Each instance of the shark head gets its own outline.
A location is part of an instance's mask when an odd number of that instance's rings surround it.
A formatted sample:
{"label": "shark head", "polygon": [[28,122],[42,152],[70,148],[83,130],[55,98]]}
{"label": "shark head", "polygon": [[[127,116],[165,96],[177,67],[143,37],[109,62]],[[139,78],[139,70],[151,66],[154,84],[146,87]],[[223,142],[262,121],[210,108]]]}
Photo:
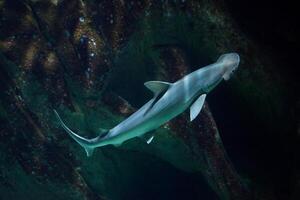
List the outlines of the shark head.
{"label": "shark head", "polygon": [[224,74],[223,76],[224,80],[229,80],[229,79],[234,71],[236,70],[239,64],[240,60],[240,58],[238,54],[236,53],[226,53],[228,54],[224,54],[216,61],[219,63],[220,63],[224,70]]}

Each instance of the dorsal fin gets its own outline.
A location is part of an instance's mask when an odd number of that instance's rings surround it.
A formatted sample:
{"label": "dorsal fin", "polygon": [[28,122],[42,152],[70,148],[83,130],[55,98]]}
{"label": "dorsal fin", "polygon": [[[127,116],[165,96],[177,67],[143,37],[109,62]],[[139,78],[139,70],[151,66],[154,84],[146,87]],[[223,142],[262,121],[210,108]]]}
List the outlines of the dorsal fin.
{"label": "dorsal fin", "polygon": [[109,130],[100,128],[99,130],[100,134],[99,132],[99,138],[103,139],[107,134],[108,136]]}
{"label": "dorsal fin", "polygon": [[164,92],[173,84],[171,83],[159,81],[147,81],[149,82],[145,82],[144,84],[147,88],[153,92],[155,96],[159,95],[159,94]]}
{"label": "dorsal fin", "polygon": [[172,83],[165,82],[159,81],[147,81],[149,82],[145,82],[144,84],[148,89],[152,91],[154,95],[154,99],[152,103],[144,113],[145,116],[152,108],[156,103],[164,94],[172,84]]}

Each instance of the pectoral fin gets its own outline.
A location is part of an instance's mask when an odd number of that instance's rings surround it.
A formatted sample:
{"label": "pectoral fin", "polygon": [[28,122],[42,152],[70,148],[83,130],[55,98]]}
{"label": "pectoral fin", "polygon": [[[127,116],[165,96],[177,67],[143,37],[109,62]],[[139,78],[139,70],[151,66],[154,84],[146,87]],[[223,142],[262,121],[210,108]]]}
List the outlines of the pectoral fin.
{"label": "pectoral fin", "polygon": [[190,110],[190,121],[193,121],[197,116],[200,112],[204,103],[206,95],[207,94],[203,94],[191,105]]}

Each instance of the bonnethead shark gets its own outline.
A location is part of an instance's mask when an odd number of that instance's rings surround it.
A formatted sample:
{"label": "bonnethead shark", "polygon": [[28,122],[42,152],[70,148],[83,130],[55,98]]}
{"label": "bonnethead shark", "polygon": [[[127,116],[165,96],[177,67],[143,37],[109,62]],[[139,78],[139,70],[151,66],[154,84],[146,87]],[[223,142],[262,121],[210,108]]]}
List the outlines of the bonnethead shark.
{"label": "bonnethead shark", "polygon": [[[140,137],[164,124],[170,120],[183,112],[188,108],[190,108],[190,121],[194,120],[200,112],[207,94],[223,80],[228,80],[239,64],[240,60],[238,53],[228,53],[220,56],[218,60],[214,63],[199,69],[185,76],[174,83],[158,81],[150,81],[143,83],[147,88],[153,92],[153,98],[150,100],[138,110],[126,119],[111,129],[103,132],[97,137],[90,139],[85,138],[77,134],[67,127],[55,109],[54,111],[61,125],[70,136],[85,149],[87,156],[91,156],[95,148],[111,144],[117,146],[121,145],[123,142],[135,137]],[[152,141],[154,136],[152,134],[147,140],[148,145]]]}

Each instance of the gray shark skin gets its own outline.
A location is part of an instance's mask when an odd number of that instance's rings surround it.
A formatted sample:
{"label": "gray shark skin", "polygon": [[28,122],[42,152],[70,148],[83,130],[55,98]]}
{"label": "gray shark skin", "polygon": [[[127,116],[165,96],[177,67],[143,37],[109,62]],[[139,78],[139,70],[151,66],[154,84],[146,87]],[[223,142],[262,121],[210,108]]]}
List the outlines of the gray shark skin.
{"label": "gray shark skin", "polygon": [[[200,112],[204,102],[207,93],[211,91],[215,87],[223,80],[228,80],[239,64],[240,60],[238,53],[227,53],[220,56],[218,60],[214,63],[199,69],[191,73],[174,83],[163,82],[159,81],[147,81],[144,85],[153,92],[154,97],[133,114],[113,128],[93,139],[87,139],[75,133],[66,126],[56,111],[54,111],[61,125],[70,136],[86,150],[87,156],[91,156],[95,148],[111,144],[117,146],[121,145],[123,142],[135,137],[143,136],[144,134],[157,128],[183,112],[188,108],[190,108],[190,118],[191,122]],[[147,141],[148,145],[153,139],[153,136]]]}

